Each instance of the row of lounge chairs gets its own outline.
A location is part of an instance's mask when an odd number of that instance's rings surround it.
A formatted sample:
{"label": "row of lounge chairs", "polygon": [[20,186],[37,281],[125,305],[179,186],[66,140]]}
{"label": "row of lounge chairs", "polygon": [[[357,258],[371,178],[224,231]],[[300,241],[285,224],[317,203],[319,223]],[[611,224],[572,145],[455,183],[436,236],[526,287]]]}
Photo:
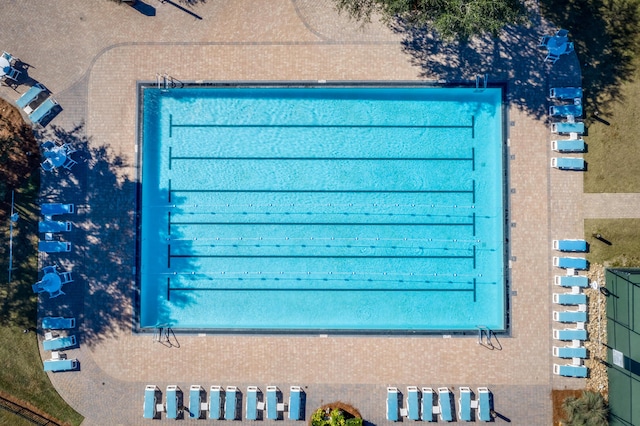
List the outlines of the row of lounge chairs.
{"label": "row of lounge chairs", "polygon": [[[571,363],[563,365],[553,364],[553,370],[554,374],[563,376],[585,378],[589,370],[583,365],[583,361],[587,356],[587,352],[582,343],[588,338],[585,324],[588,319],[586,295],[581,290],[589,285],[588,277],[575,274],[577,269],[588,269],[588,263],[585,258],[562,257],[553,257],[554,266],[567,269],[566,276],[557,275],[554,278],[554,285],[560,287],[571,288],[571,293],[553,293],[553,303],[559,306],[576,305],[578,309],[553,311],[552,318],[557,323],[574,323],[576,327],[564,328],[553,328],[553,340],[564,341],[570,341],[571,345],[561,346],[553,346],[551,354],[555,357],[565,359],[571,359]],[[569,239],[565,240],[552,240],[552,248],[557,251],[564,252],[588,252],[588,243],[581,239]]]}
{"label": "row of lounge chairs", "polygon": [[[564,101],[570,100],[570,103],[551,105],[549,109],[549,115],[552,117],[565,117],[567,121],[563,122],[552,123],[551,127],[552,133],[565,134],[569,134],[569,139],[560,139],[551,141],[551,150],[560,153],[580,153],[585,152],[587,148],[585,142],[579,135],[584,134],[584,123],[575,121],[576,117],[581,117],[583,113],[582,100],[583,92],[581,87],[561,87],[550,89],[549,97],[553,100]],[[582,171],[586,170],[586,165],[583,158],[575,157],[552,157],[550,166],[561,170]]]}
{"label": "row of lounge chairs", "polygon": [[[446,387],[437,388],[437,400],[434,404],[435,393],[433,389],[428,387],[422,387],[420,391],[417,386],[407,386],[407,401],[406,408],[401,407],[401,395],[397,387],[388,387],[386,407],[387,421],[400,421],[401,417],[406,417],[411,420],[421,420],[429,422],[436,421],[436,415],[442,421],[449,422],[454,421],[455,403],[451,391]],[[492,399],[489,389],[485,387],[478,388],[477,399],[472,399],[472,390],[468,387],[460,387],[460,394],[458,400],[457,420],[464,421],[473,421],[472,411],[476,410],[478,420],[486,422],[491,421]]]}
{"label": "row of lounge chairs", "polygon": [[45,239],[38,242],[38,251],[48,253],[70,252],[72,247],[71,242],[53,240],[53,233],[68,232],[71,230],[71,222],[54,221],[53,216],[68,214],[72,214],[76,211],[74,204],[49,203],[41,204],[41,211],[45,219],[39,222],[39,231],[45,234]]}
{"label": "row of lounge chairs", "polygon": [[[183,416],[192,419],[208,418],[213,419],[237,420],[240,414],[239,405],[241,398],[239,389],[234,386],[228,386],[224,388],[220,386],[211,386],[209,390],[209,398],[207,403],[206,391],[199,385],[193,385],[189,388],[188,401],[188,408],[182,403],[184,396],[181,389],[175,385],[166,386],[166,400],[164,404],[158,402],[161,398],[159,387],[152,385],[146,385],[143,409],[143,417],[151,419],[157,418],[161,412],[165,412],[168,419],[176,419]],[[266,386],[266,397],[257,386],[248,386],[246,397],[246,420],[258,420],[264,412],[264,418],[271,420],[278,420],[282,418],[284,412],[288,410],[288,419],[293,420],[304,420],[303,392],[300,386],[291,386],[290,390],[288,406],[282,401],[282,392],[275,386]]]}

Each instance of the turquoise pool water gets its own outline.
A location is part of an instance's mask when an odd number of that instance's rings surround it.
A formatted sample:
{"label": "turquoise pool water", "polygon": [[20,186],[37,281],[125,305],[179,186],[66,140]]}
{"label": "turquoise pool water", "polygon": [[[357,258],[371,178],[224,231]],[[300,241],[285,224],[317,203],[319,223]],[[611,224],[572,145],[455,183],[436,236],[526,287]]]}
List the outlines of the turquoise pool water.
{"label": "turquoise pool water", "polygon": [[500,89],[335,87],[277,88],[240,87],[162,90],[148,88],[143,90],[140,261],[140,327],[162,325],[188,329],[256,330],[359,330],[422,331],[471,330],[482,325],[498,331],[505,328],[503,136],[502,94]]}

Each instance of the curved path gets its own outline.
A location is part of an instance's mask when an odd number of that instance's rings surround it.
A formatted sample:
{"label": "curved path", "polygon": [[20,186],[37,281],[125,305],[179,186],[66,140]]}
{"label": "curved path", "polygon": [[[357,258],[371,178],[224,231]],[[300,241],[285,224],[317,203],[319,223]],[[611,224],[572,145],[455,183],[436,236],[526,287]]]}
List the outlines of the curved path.
{"label": "curved path", "polygon": [[[62,2],[37,1],[0,3],[2,47],[30,65],[17,91],[2,86],[0,96],[13,101],[35,80],[49,88],[64,109],[40,135],[70,141],[83,149],[81,163],[70,173],[43,174],[42,199],[76,203],[78,211],[71,239],[75,249],[70,255],[41,258],[41,262],[54,261],[73,271],[75,282],[65,298],[40,301],[40,314],[70,315],[79,318],[80,347],[66,352],[81,362],[80,372],[52,374],[50,378],[63,397],[86,418],[87,425],[149,424],[141,418],[143,386],[177,384],[186,390],[190,384],[248,386],[278,385],[282,390],[295,383],[306,386],[307,410],[334,399],[353,403],[372,424],[385,424],[385,386],[469,386],[489,386],[494,394],[496,411],[516,424],[551,424],[551,388],[582,388],[585,381],[552,377],[551,336],[551,240],[559,235],[580,236],[587,205],[599,203],[582,194],[582,175],[549,170],[549,133],[545,115],[549,85],[580,82],[576,57],[565,57],[554,67],[542,64],[542,53],[535,48],[539,35],[550,30],[546,22],[508,31],[499,40],[481,39],[469,47],[442,44],[431,34],[397,34],[376,22],[363,28],[333,11],[331,0],[194,1],[186,13],[171,2],[139,1],[136,9],[110,1],[66,0]],[[131,331],[134,269],[136,171],[135,166],[136,80],[154,81],[158,72],[184,80],[472,80],[480,73],[508,83],[508,135],[511,333],[499,339],[500,349],[489,350],[471,337],[350,337],[211,335],[180,334],[168,346]]]}

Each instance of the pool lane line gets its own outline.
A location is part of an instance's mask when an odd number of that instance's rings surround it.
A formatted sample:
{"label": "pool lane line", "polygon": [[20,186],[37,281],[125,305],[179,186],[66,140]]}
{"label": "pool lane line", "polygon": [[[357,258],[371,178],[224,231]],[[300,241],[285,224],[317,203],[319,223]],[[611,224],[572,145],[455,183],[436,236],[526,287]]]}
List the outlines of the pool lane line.
{"label": "pool lane line", "polygon": [[171,195],[173,191],[172,190],[172,183],[171,179],[168,179],[168,203],[171,203]]}
{"label": "pool lane line", "polygon": [[167,289],[169,292],[174,291],[266,291],[270,292],[275,291],[331,291],[337,291],[344,292],[348,291],[353,292],[399,292],[470,292],[474,293],[474,303],[475,301],[475,292],[473,288],[467,289],[449,289],[445,288],[441,289],[432,289],[428,288],[420,289],[402,287],[382,288],[378,289],[366,288],[303,288],[299,287],[291,288],[279,288],[249,287],[242,288],[234,287],[228,287],[210,288],[206,287],[202,288],[194,287],[184,287],[180,288],[176,287]]}
{"label": "pool lane line", "polygon": [[169,138],[172,138],[173,123],[172,120],[172,114],[169,114]]}
{"label": "pool lane line", "polygon": [[365,129],[369,128],[410,129],[471,129],[473,139],[475,136],[475,117],[472,115],[471,125],[410,125],[395,124],[381,125],[373,124],[369,125],[365,124],[172,124],[172,115],[170,114],[170,136],[171,138],[173,128],[346,128]]}
{"label": "pool lane line", "polygon": [[473,236],[475,236],[475,212],[471,223],[445,222],[418,222],[414,223],[406,222],[378,222],[374,223],[366,222],[282,222],[172,222],[171,225],[194,226],[270,226],[411,226],[415,227],[420,226],[471,226],[473,229]]}
{"label": "pool lane line", "polygon": [[171,296],[171,288],[170,277],[167,277],[167,301],[170,301],[171,299],[170,294]]}
{"label": "pool lane line", "polygon": [[[274,190],[268,189],[172,189],[169,183],[169,192],[192,193],[386,193],[411,194],[444,193],[471,193],[473,197],[473,201],[475,204],[475,181],[472,190],[313,190],[291,189]],[[171,201],[169,197],[169,202]]]}
{"label": "pool lane line", "polygon": [[475,250],[473,255],[466,256],[462,255],[391,255],[387,256],[383,255],[284,255],[241,255],[235,254],[226,255],[222,254],[218,255],[176,254],[168,254],[173,258],[209,258],[232,259],[469,259],[473,260],[475,269]]}
{"label": "pool lane line", "polygon": [[170,166],[172,161],[184,160],[191,161],[202,160],[211,161],[215,160],[232,161],[260,160],[269,161],[452,161],[469,161],[474,162],[473,151],[472,147],[472,156],[468,158],[462,157],[267,157],[245,156],[223,157],[193,156],[178,156],[170,157]]}

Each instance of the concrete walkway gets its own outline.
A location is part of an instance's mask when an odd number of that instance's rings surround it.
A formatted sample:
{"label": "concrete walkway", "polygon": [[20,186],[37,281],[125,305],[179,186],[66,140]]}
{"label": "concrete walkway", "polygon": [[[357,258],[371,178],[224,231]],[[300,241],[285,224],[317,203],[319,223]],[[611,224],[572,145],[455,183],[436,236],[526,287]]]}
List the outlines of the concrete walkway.
{"label": "concrete walkway", "polygon": [[[306,420],[318,405],[338,399],[356,405],[371,424],[385,424],[385,387],[414,385],[435,387],[448,386],[457,394],[459,386],[488,386],[493,393],[496,412],[516,425],[551,425],[551,389],[556,388],[583,388],[584,380],[553,377],[551,350],[552,275],[550,240],[559,235],[582,235],[583,219],[598,201],[583,195],[581,174],[549,170],[549,131],[546,119],[548,87],[557,84],[581,84],[576,56],[564,57],[553,67],[541,63],[543,55],[536,47],[539,36],[551,28],[544,22],[505,33],[499,40],[481,39],[469,47],[442,44],[433,34],[397,33],[376,22],[363,29],[334,11],[330,0],[214,0],[186,3],[139,1],[136,9],[108,1],[34,1],[0,3],[2,47],[26,62],[24,83],[15,90],[0,87],[0,95],[13,102],[36,80],[46,85],[64,109],[39,136],[72,143],[82,149],[81,164],[72,171],[43,175],[42,200],[75,203],[78,209],[71,238],[75,248],[69,255],[41,257],[41,263],[56,262],[74,273],[76,291],[56,300],[41,299],[40,313],[78,317],[80,347],[66,352],[80,361],[80,372],[51,374],[51,380],[65,400],[86,417],[85,425],[150,424],[141,418],[144,385],[178,384],[185,391],[189,385],[257,386],[277,385],[286,393],[291,384],[304,386],[307,395]],[[136,81],[153,81],[159,72],[185,81],[284,80],[475,80],[475,75],[488,73],[491,80],[507,83],[508,109],[508,144],[506,155],[508,182],[509,287],[510,335],[497,338],[493,350],[477,343],[475,337],[384,337],[203,335],[174,335],[168,345],[152,341],[152,336],[132,333],[135,292],[135,203],[137,187],[136,148]]]}

